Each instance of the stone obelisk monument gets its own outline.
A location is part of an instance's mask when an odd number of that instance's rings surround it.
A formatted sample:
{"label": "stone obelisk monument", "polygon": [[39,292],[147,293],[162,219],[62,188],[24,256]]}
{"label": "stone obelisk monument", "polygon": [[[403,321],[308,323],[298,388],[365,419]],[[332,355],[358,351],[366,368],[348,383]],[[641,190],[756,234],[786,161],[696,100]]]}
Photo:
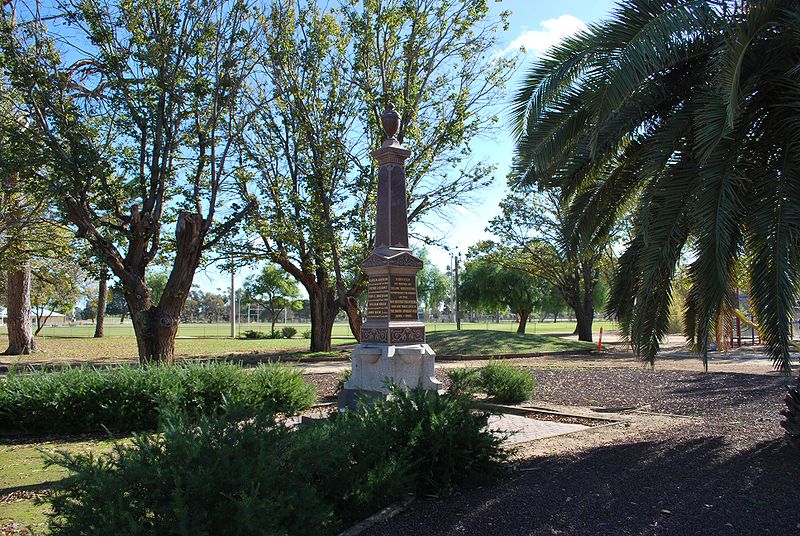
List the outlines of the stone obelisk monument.
{"label": "stone obelisk monument", "polygon": [[381,147],[372,153],[379,166],[375,239],[373,252],[360,266],[368,277],[368,293],[367,318],[361,329],[361,343],[352,352],[352,374],[339,397],[339,405],[352,407],[362,398],[384,397],[388,394],[387,381],[409,388],[420,386],[425,389],[441,391],[441,384],[434,376],[435,354],[426,343],[424,324],[418,320],[418,308],[416,286],[416,275],[424,264],[410,252],[408,236],[407,199],[404,161],[411,154],[397,139],[401,117],[390,102],[380,119],[386,138]]}

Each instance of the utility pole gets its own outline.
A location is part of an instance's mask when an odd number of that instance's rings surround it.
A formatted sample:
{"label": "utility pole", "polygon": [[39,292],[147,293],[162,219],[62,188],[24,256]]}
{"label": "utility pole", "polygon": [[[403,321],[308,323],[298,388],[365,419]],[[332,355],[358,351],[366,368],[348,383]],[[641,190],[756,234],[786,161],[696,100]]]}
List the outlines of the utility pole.
{"label": "utility pole", "polygon": [[236,310],[235,287],[235,267],[234,258],[231,254],[231,279],[230,312],[231,334],[231,338],[236,338],[236,321],[235,314]]}
{"label": "utility pole", "polygon": [[454,283],[455,305],[455,309],[456,325],[457,331],[461,329],[460,309],[459,298],[459,255],[454,255]]}

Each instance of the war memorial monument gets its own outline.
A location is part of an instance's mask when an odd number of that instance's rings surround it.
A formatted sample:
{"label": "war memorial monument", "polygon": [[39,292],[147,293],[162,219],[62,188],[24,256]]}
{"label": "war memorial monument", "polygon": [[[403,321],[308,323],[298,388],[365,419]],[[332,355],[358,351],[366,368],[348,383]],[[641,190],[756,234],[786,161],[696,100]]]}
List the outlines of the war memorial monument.
{"label": "war memorial monument", "polygon": [[397,139],[401,118],[390,102],[380,118],[386,137],[380,148],[372,153],[379,166],[375,235],[373,252],[362,262],[361,267],[368,277],[368,292],[367,317],[361,328],[360,344],[352,351],[352,374],[339,396],[339,407],[353,407],[359,399],[381,398],[387,396],[390,382],[408,388],[420,387],[430,390],[442,391],[442,385],[435,377],[434,370],[435,354],[426,341],[424,324],[418,319],[416,276],[423,266],[422,261],[413,255],[409,247],[405,161],[410,153]]}

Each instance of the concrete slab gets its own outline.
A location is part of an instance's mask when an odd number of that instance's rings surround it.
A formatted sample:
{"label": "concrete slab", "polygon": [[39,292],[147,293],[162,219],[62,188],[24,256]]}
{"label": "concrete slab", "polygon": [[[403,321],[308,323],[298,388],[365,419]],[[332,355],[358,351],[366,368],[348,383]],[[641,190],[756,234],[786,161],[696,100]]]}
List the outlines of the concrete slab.
{"label": "concrete slab", "polygon": [[588,426],[582,425],[539,420],[518,415],[508,414],[495,414],[490,417],[488,425],[492,432],[508,436],[504,443],[510,445],[522,443],[538,439],[569,433],[589,428]]}

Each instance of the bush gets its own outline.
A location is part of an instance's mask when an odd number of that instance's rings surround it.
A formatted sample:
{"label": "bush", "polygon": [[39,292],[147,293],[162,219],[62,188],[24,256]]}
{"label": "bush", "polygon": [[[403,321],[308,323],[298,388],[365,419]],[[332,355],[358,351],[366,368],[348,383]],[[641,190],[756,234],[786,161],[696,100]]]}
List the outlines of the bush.
{"label": "bush", "polygon": [[274,338],[274,336],[266,334],[265,332],[252,330],[247,330],[243,332],[243,334],[245,339],[259,339],[257,340]]}
{"label": "bush", "polygon": [[442,396],[418,390],[410,392],[396,391],[392,400],[338,416],[326,424],[292,431],[274,420],[270,414],[230,404],[224,412],[203,416],[197,421],[184,413],[169,414],[162,423],[161,434],[135,436],[131,447],[117,445],[113,453],[102,455],[59,453],[49,460],[75,473],[45,496],[52,506],[50,530],[55,534],[334,534],[353,521],[363,517],[409,493],[443,493],[456,485],[482,483],[498,474],[505,459],[499,439],[486,431],[488,415],[474,412],[466,398]]}
{"label": "bush", "polygon": [[446,371],[446,375],[450,382],[448,393],[457,396],[465,396],[470,397],[481,390],[481,377],[479,369],[463,367],[456,369],[451,369]]}
{"label": "bush", "polygon": [[338,373],[338,377],[337,381],[336,390],[337,393],[343,390],[345,385],[347,381],[349,381],[352,375],[352,368],[349,368],[342,370]]}
{"label": "bush", "polygon": [[480,369],[480,382],[484,391],[498,402],[510,404],[520,403],[531,398],[534,389],[538,383],[527,370],[519,369],[505,363],[493,362]]}
{"label": "bush", "polygon": [[311,339],[312,335],[312,331],[310,330],[304,330],[302,333],[302,337],[305,339]]}
{"label": "bush", "polygon": [[183,364],[170,367],[95,369],[86,367],[65,369],[55,372],[37,372],[23,375],[13,374],[0,382],[0,428],[13,428],[30,432],[67,433],[99,431],[105,428],[116,431],[151,430],[157,426],[160,412],[169,406],[195,416],[219,410],[226,400],[273,412],[295,412],[311,406],[316,401],[315,387],[303,381],[299,371],[277,364],[261,365],[250,372],[234,364],[214,363],[210,364]]}
{"label": "bush", "polygon": [[282,330],[282,334],[283,338],[289,339],[293,337],[297,332],[296,328],[290,327],[283,327]]}
{"label": "bush", "polygon": [[294,413],[306,409],[317,402],[316,386],[303,380],[301,371],[276,363],[270,363],[258,367],[250,374],[248,380],[244,385],[243,401],[247,406],[273,412]]}

